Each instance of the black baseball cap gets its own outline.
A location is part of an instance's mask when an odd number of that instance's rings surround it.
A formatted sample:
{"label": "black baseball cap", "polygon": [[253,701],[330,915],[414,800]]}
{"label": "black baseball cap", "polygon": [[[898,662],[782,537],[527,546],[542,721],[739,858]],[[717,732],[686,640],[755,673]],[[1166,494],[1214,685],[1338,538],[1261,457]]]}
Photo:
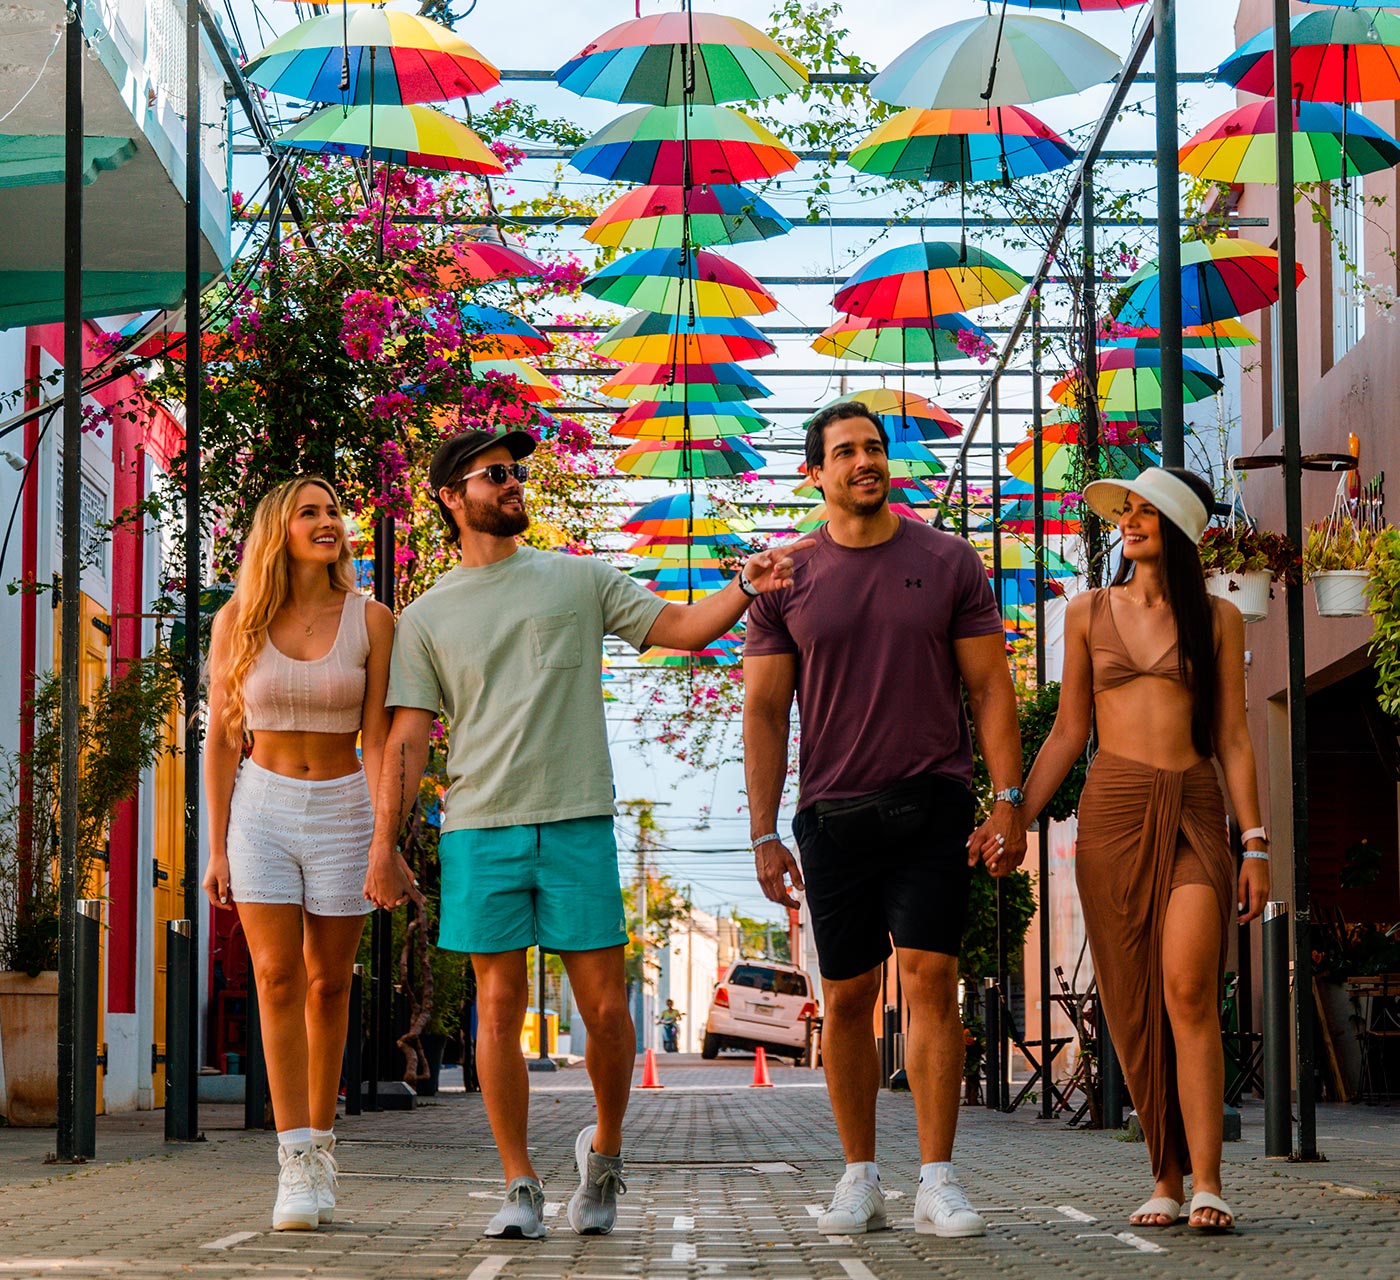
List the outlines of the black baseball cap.
{"label": "black baseball cap", "polygon": [[450,484],[459,473],[468,459],[489,448],[498,445],[506,447],[516,460],[526,457],[536,449],[536,440],[525,431],[509,431],[500,433],[479,429],[471,429],[451,437],[438,446],[431,460],[429,470],[429,486],[435,498],[440,489]]}

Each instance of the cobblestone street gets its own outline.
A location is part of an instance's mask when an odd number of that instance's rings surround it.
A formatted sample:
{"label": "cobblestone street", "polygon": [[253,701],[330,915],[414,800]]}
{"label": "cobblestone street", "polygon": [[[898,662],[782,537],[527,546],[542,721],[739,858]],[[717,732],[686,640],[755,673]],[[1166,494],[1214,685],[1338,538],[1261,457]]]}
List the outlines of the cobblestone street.
{"label": "cobblestone street", "polygon": [[774,1065],[772,1090],[750,1090],[751,1059],[662,1061],[663,1091],[635,1093],[627,1125],[628,1191],[613,1236],[583,1239],[569,1231],[561,1211],[575,1181],[571,1144],[593,1109],[582,1067],[533,1078],[532,1141],[548,1195],[549,1239],[539,1242],[488,1241],[480,1235],[503,1189],[479,1096],[450,1091],[409,1111],[363,1116],[340,1121],[341,1207],[335,1225],[306,1234],[268,1230],[275,1169],[272,1135],[241,1130],[242,1108],[204,1107],[205,1143],[166,1147],[159,1112],[113,1117],[99,1123],[99,1161],[79,1169],[43,1165],[53,1132],[0,1130],[0,1275],[420,1277],[593,1280],[732,1275],[757,1279],[867,1280],[898,1276],[1111,1277],[1131,1270],[1166,1276],[1394,1277],[1400,1238],[1400,1109],[1323,1108],[1317,1125],[1325,1164],[1295,1165],[1262,1157],[1262,1106],[1245,1106],[1244,1141],[1227,1145],[1226,1193],[1242,1222],[1234,1237],[1200,1238],[1186,1228],[1129,1230],[1125,1217],[1150,1188],[1142,1145],[1037,1119],[1027,1108],[1009,1117],[964,1107],[958,1161],[970,1195],[991,1224],[984,1239],[948,1241],[915,1234],[911,1222],[917,1167],[911,1098],[882,1093],[880,1156],[894,1230],[864,1237],[821,1237],[813,1220],[842,1168],[821,1073]]}

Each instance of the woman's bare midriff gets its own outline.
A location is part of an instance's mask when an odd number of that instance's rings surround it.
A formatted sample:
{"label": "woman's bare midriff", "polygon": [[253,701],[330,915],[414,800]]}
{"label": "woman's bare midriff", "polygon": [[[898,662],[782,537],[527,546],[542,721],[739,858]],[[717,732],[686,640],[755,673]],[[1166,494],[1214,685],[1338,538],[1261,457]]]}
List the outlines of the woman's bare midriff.
{"label": "woman's bare midriff", "polygon": [[259,730],[252,734],[253,742],[252,761],[260,767],[286,777],[309,781],[326,781],[360,772],[361,764],[356,749],[358,733],[337,733]]}
{"label": "woman's bare midriff", "polygon": [[1203,759],[1192,744],[1190,727],[1191,701],[1189,694],[1177,681],[1157,676],[1141,676],[1127,683],[1095,694],[1095,716],[1099,750],[1173,772],[1188,770]]}

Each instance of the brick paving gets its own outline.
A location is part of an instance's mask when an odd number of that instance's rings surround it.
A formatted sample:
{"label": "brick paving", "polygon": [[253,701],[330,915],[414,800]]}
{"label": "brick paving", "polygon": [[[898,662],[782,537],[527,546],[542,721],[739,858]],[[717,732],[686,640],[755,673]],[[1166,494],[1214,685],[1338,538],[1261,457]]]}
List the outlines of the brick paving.
{"label": "brick paving", "polygon": [[1244,1141],[1227,1145],[1227,1197],[1242,1219],[1232,1237],[1200,1238],[1186,1228],[1129,1230],[1125,1217],[1150,1187],[1142,1145],[1037,1119],[1027,1108],[1009,1117],[963,1108],[958,1161],[971,1197],[990,1219],[986,1238],[948,1242],[915,1234],[910,1223],[918,1165],[909,1095],[881,1094],[880,1158],[895,1230],[864,1237],[823,1239],[813,1221],[841,1167],[821,1073],[774,1065],[772,1090],[750,1090],[751,1059],[722,1059],[716,1064],[662,1056],[663,1091],[636,1093],[626,1126],[629,1187],[614,1235],[581,1240],[568,1229],[561,1210],[575,1182],[571,1142],[593,1111],[582,1067],[532,1078],[532,1142],[547,1191],[550,1235],[542,1242],[491,1241],[479,1236],[503,1189],[479,1096],[447,1092],[407,1113],[384,1113],[341,1120],[341,1221],[315,1233],[272,1233],[267,1226],[275,1169],[271,1134],[243,1132],[240,1107],[203,1107],[204,1143],[165,1147],[160,1112],[101,1119],[98,1161],[77,1168],[42,1165],[54,1134],[0,1128],[0,1277],[49,1275],[119,1277],[458,1277],[468,1280],[619,1280],[732,1276],[744,1280],[893,1280],[897,1277],[1117,1277],[1129,1272],[1201,1280],[1267,1273],[1271,1280],[1396,1276],[1400,1250],[1400,1108],[1326,1107],[1319,1112],[1319,1143],[1328,1163],[1296,1165],[1262,1156],[1262,1106],[1245,1104]]}

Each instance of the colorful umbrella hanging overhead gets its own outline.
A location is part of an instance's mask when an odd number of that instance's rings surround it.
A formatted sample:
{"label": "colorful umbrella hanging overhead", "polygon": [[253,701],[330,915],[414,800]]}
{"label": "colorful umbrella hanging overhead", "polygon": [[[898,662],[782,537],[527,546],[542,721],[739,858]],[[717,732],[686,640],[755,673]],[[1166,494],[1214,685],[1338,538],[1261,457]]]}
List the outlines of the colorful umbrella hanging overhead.
{"label": "colorful umbrella hanging overhead", "polygon": [[884,428],[892,441],[909,440],[941,440],[954,438],[962,434],[962,425],[948,413],[926,397],[886,387],[877,387],[848,393],[829,403],[861,402]]}
{"label": "colorful umbrella hanging overhead", "polygon": [[1046,173],[1073,163],[1077,153],[1045,124],[1023,108],[1008,106],[985,109],[906,109],[882,123],[852,149],[847,163],[856,170],[895,179],[923,182],[967,182],[1000,181]]}
{"label": "colorful umbrella hanging overhead", "polygon": [[[1267,247],[1248,240],[1223,238],[1212,241],[1188,241],[1181,246],[1182,316],[1185,325],[1207,324],[1267,308],[1279,299],[1278,253]],[[1114,315],[1121,325],[1153,327],[1160,326],[1160,275],[1155,261],[1139,269],[1124,285],[1125,300]],[[1295,285],[1301,283],[1305,275],[1301,263],[1297,266]]]}
{"label": "colorful umbrella hanging overhead", "polygon": [[770,397],[772,392],[739,364],[725,363],[692,366],[682,371],[677,362],[631,364],[620,370],[599,387],[600,394],[619,399],[643,399],[675,401],[687,398],[698,401],[735,402]]}
{"label": "colorful umbrella hanging overhead", "polygon": [[[1077,505],[1067,508],[1062,496],[1047,492],[1042,505],[1044,534],[1049,535],[1078,535],[1082,529],[1082,519]],[[997,523],[1005,531],[1018,533],[1035,533],[1035,505],[1033,500],[1018,498],[1004,506]]]}
{"label": "colorful umbrella hanging overhead", "polygon": [[469,238],[447,245],[444,259],[437,267],[438,282],[449,289],[456,289],[469,282],[486,282],[508,278],[533,278],[542,276],[546,270],[542,265],[510,246],[494,240]]}
{"label": "colorful umbrella hanging overhead", "polygon": [[647,503],[630,514],[621,526],[622,531],[661,540],[709,538],[720,542],[732,537],[735,544],[745,541],[737,533],[751,529],[751,523],[739,517],[730,506],[718,503],[706,496],[680,493],[664,496]]}
{"label": "colorful umbrella hanging overhead", "polygon": [[[1346,103],[1400,99],[1400,17],[1374,9],[1329,8],[1290,17],[1290,94],[1294,99]],[[1248,40],[1220,64],[1215,78],[1243,91],[1269,97],[1274,93],[1273,59],[1274,38],[1272,26]]]}
{"label": "colorful umbrella hanging overhead", "polygon": [[542,354],[552,349],[553,344],[544,334],[524,320],[503,309],[474,303],[462,305],[459,309],[464,328],[465,340],[473,353],[487,359],[509,359],[517,357]]}
{"label": "colorful umbrella hanging overhead", "polygon": [[248,80],[263,89],[312,102],[385,106],[446,100],[484,92],[500,84],[500,71],[456,33],[419,15],[395,10],[359,8],[348,14],[328,14],[303,22],[262,50],[243,69]]}
{"label": "colorful umbrella hanging overhead", "polygon": [[606,332],[594,345],[594,353],[607,359],[627,362],[699,364],[750,360],[773,354],[777,348],[756,327],[742,318],[726,316],[698,316],[693,320],[674,314],[640,312],[627,318]]}
{"label": "colorful umbrella hanging overhead", "polygon": [[833,300],[836,309],[857,316],[887,319],[931,317],[993,304],[1014,296],[1028,285],[1023,277],[991,254],[972,246],[961,252],[958,245],[945,242],[921,242],[885,250],[852,275]]}
{"label": "colorful umbrella hanging overhead", "polygon": [[1078,92],[1113,78],[1120,70],[1120,60],[1112,51],[1065,23],[1029,16],[1003,14],[966,19],[929,32],[892,61],[870,83],[871,96],[893,105],[934,109],[979,108],[1024,104]]}
{"label": "colorful umbrella hanging overhead", "polygon": [[[1104,412],[1136,416],[1162,408],[1162,354],[1160,349],[1142,348],[1113,348],[1099,352],[1097,362],[1097,392],[1099,408]],[[1190,357],[1182,357],[1182,401],[1186,404],[1209,398],[1221,390],[1222,381]],[[1081,379],[1072,375],[1056,383],[1049,393],[1053,401],[1071,407],[1078,407]]]}
{"label": "colorful umbrella hanging overhead", "polygon": [[583,290],[599,300],[655,312],[679,314],[689,311],[698,315],[731,317],[764,314],[777,309],[777,301],[769,291],[744,269],[708,250],[654,249],[629,253],[595,273],[583,284]]}
{"label": "colorful umbrella hanging overhead", "polygon": [[582,96],[610,101],[658,104],[708,104],[757,99],[801,89],[809,82],[805,68],[776,42],[746,22],[719,14],[676,12],[634,19],[617,25],[593,41],[554,73],[560,86]]}
{"label": "colorful umbrella hanging overhead", "polygon": [[728,184],[773,177],[793,169],[798,156],[766,128],[734,109],[715,106],[678,107],[657,106],[633,110],[603,128],[574,153],[569,162],[577,170],[607,180],[663,185],[692,184]]}
{"label": "colorful umbrella hanging overhead", "polygon": [[810,344],[815,351],[835,358],[900,365],[967,359],[989,347],[990,340],[983,330],[962,314],[955,313],[924,319],[885,320],[862,317],[846,317],[829,326]]}
{"label": "colorful umbrella hanging overhead", "polygon": [[617,455],[614,463],[619,469],[636,475],[666,478],[700,478],[727,477],[754,473],[766,466],[763,457],[741,439],[736,437],[718,440],[692,439],[682,445],[666,440],[643,440],[630,446]]}
{"label": "colorful umbrella hanging overhead", "polygon": [[1040,10],[1054,10],[1062,14],[1119,11],[1125,10],[1145,4],[1149,0],[1005,0],[1005,2],[1016,6]]}
{"label": "colorful umbrella hanging overhead", "polygon": [[562,398],[562,391],[530,365],[516,359],[472,359],[474,377],[481,378],[489,376],[515,378],[520,385],[515,393],[530,403],[549,403]]}
{"label": "colorful umbrella hanging overhead", "polygon": [[[1183,330],[1182,345],[1184,349],[1235,348],[1257,345],[1259,338],[1238,320],[1230,318],[1203,325],[1192,325]],[[1099,340],[1102,345],[1110,347],[1160,347],[1160,329],[1114,325],[1112,332],[1100,331]]]}
{"label": "colorful umbrella hanging overhead", "polygon": [[786,234],[792,225],[758,194],[740,185],[712,185],[686,191],[684,187],[648,185],[626,192],[605,209],[582,234],[598,246],[637,249],[680,247],[684,241],[697,247],[752,242]]}
{"label": "colorful umbrella hanging overhead", "polygon": [[[1044,428],[1042,433],[1044,470],[1043,482],[1047,490],[1068,490],[1072,478],[1071,472],[1078,470],[1076,452],[1080,447],[1079,427],[1071,424]],[[1098,450],[1099,470],[1104,476],[1133,477],[1146,467],[1160,465],[1160,455],[1148,445],[1100,445]],[[1019,442],[1007,455],[1006,466],[1009,473],[1031,485],[1034,481],[1033,441],[1028,438]]]}
{"label": "colorful umbrella hanging overhead", "polygon": [[444,113],[421,105],[365,106],[346,108],[335,106],[323,109],[302,120],[273,139],[276,146],[309,152],[372,159],[423,170],[477,174],[504,174],[505,166],[470,128]]}
{"label": "colorful umbrella hanging overhead", "polygon": [[[1388,169],[1400,162],[1400,142],[1358,112],[1325,102],[1294,102],[1293,147],[1295,182],[1304,183],[1328,182]],[[1179,164],[1183,171],[1221,184],[1246,183],[1275,184],[1277,175],[1275,144],[1275,100],[1245,104],[1224,114],[1196,133],[1179,151]]]}
{"label": "colorful umbrella hanging overhead", "polygon": [[612,434],[624,438],[671,440],[696,439],[719,439],[751,434],[769,427],[769,421],[742,401],[722,406],[712,402],[698,402],[692,406],[662,401],[640,401],[621,413],[609,429]]}

